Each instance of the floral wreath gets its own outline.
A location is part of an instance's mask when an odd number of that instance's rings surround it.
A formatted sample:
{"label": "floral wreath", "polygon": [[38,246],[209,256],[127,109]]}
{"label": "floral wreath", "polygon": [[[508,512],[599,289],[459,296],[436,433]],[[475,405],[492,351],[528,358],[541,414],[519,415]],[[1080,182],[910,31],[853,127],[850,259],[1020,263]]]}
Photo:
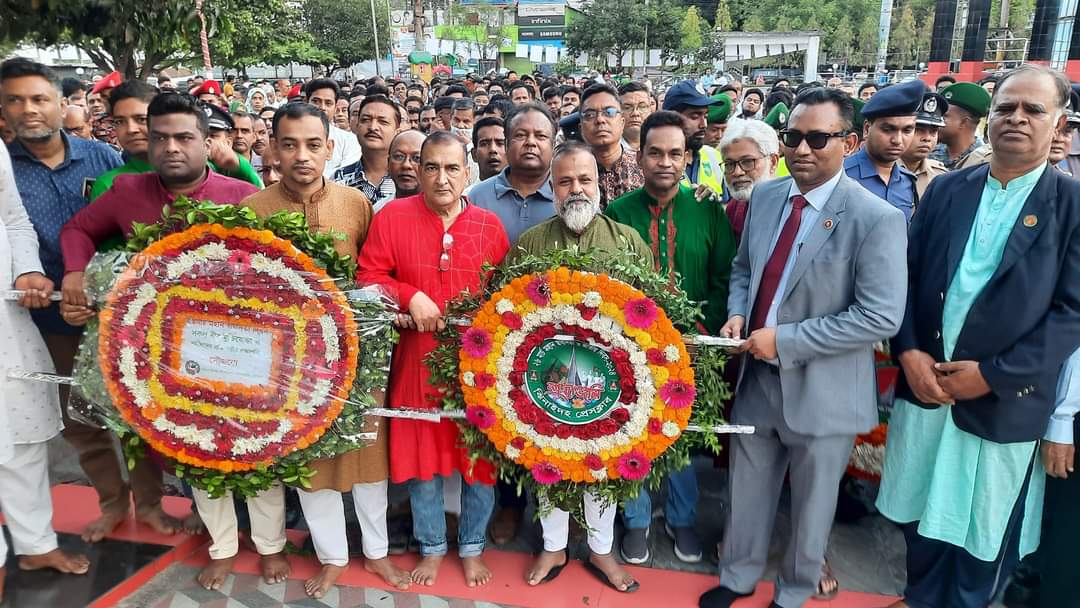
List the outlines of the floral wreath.
{"label": "floral wreath", "polygon": [[[683,433],[691,422],[709,427],[721,423],[719,404],[729,394],[718,374],[724,359],[715,353],[692,360],[677,326],[692,328],[701,311],[668,286],[666,277],[643,267],[633,253],[580,252],[553,251],[541,256],[524,256],[495,273],[483,294],[463,297],[450,305],[451,314],[471,314],[471,325],[462,332],[451,328],[440,334],[440,345],[429,360],[433,382],[442,389],[445,408],[466,410],[461,434],[472,458],[494,462],[501,476],[544,497],[540,504],[560,507],[580,516],[582,492],[589,490],[609,502],[622,502],[638,493],[646,481],[655,488],[668,473],[688,464],[690,448],[699,444],[718,447],[711,433]],[[574,372],[578,355],[591,360],[592,372]],[[564,356],[567,347],[571,350],[569,367]],[[699,385],[702,375],[715,377]]]}
{"label": "floral wreath", "polygon": [[[124,264],[114,257],[98,255],[88,271],[91,295],[105,303],[82,346],[76,371],[80,392],[109,427],[119,433],[131,467],[145,444],[169,460],[177,475],[217,496],[230,489],[249,496],[278,481],[306,487],[313,472],[305,466],[312,459],[336,455],[360,446],[363,409],[370,404],[370,390],[386,385],[386,361],[393,335],[385,323],[363,328],[359,317],[384,312],[381,304],[365,307],[348,298],[337,284],[348,285],[356,266],[333,250],[333,235],[310,235],[302,215],[282,213],[259,221],[250,209],[179,200],[158,226],[137,226],[127,248],[141,251]],[[345,279],[331,280],[327,267],[345,271]]]}

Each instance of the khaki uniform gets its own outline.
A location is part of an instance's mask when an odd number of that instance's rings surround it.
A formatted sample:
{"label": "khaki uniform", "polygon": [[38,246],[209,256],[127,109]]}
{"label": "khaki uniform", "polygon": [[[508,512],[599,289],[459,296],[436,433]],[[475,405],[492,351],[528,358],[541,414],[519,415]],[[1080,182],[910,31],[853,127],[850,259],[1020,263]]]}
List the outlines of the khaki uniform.
{"label": "khaki uniform", "polygon": [[921,200],[932,179],[937,176],[948,172],[948,169],[939,161],[928,158],[924,158],[916,167],[908,169],[916,176],[916,192]]}

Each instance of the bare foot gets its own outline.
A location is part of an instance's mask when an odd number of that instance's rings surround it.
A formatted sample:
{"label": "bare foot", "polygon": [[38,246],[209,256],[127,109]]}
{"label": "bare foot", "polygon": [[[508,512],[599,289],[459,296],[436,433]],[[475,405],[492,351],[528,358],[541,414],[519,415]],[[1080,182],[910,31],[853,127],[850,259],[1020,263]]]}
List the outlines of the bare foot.
{"label": "bare foot", "polygon": [[565,550],[556,552],[542,551],[536,558],[526,575],[526,581],[531,586],[535,586],[541,583],[552,569],[560,566],[564,566],[567,562]]}
{"label": "bare foot", "polygon": [[439,568],[444,557],[443,555],[431,555],[423,557],[410,574],[411,580],[415,583],[427,586],[432,586],[435,582]]}
{"label": "bare foot", "polygon": [[211,559],[209,563],[197,576],[197,582],[207,590],[219,590],[223,585],[227,577],[231,573],[235,557],[220,559]]}
{"label": "bare foot", "polygon": [[286,581],[291,571],[290,565],[283,552],[272,554],[260,556],[260,563],[261,571],[264,581],[269,584],[274,584]]}
{"label": "bare foot", "polygon": [[110,533],[123,521],[128,517],[129,512],[126,508],[121,510],[111,510],[104,513],[96,520],[87,525],[82,534],[82,538],[85,542],[92,543],[98,542],[105,538],[106,535]]}
{"label": "bare foot", "polygon": [[44,554],[36,555],[19,556],[18,563],[21,570],[53,569],[62,573],[73,574],[85,574],[89,569],[90,563],[87,557],[80,554],[69,554],[59,549],[55,549]]}
{"label": "bare foot", "polygon": [[493,576],[492,573],[485,564],[480,556],[462,557],[462,562],[466,583],[468,587],[475,587],[484,585],[491,581]]}
{"label": "bare foot", "polygon": [[612,553],[601,555],[590,553],[589,561],[595,566],[600,569],[612,584],[621,591],[627,591],[635,582],[634,577],[619,564]]}
{"label": "bare foot", "polygon": [[379,559],[365,559],[364,564],[364,568],[369,572],[379,575],[388,584],[402,590],[408,589],[411,583],[410,573],[394,565],[387,557]]}
{"label": "bare foot", "polygon": [[205,527],[201,518],[197,511],[193,508],[190,514],[182,520],[181,525],[184,532],[192,535],[205,533]]}
{"label": "bare foot", "polygon": [[313,599],[321,599],[334,584],[338,578],[345,570],[347,566],[340,566],[324,564],[317,575],[305,581],[304,585],[306,594]]}
{"label": "bare foot", "polygon": [[136,520],[150,526],[158,533],[168,535],[175,535],[183,529],[183,523],[178,519],[166,513],[159,504],[158,506],[145,510],[136,510]]}

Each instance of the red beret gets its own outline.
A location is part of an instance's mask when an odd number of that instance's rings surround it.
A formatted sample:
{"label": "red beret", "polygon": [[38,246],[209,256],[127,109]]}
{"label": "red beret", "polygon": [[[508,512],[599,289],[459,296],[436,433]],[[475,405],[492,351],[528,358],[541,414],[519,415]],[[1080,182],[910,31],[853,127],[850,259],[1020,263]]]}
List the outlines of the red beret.
{"label": "red beret", "polygon": [[205,80],[201,85],[191,92],[192,95],[197,97],[200,95],[205,94],[222,95],[222,86],[215,80]]}
{"label": "red beret", "polygon": [[287,94],[287,100],[292,98],[301,96],[301,84],[294,84],[289,90]]}
{"label": "red beret", "polygon": [[122,77],[118,71],[114,71],[100,80],[93,86],[91,93],[94,94],[100,93],[101,91],[114,88],[118,86],[122,83]]}

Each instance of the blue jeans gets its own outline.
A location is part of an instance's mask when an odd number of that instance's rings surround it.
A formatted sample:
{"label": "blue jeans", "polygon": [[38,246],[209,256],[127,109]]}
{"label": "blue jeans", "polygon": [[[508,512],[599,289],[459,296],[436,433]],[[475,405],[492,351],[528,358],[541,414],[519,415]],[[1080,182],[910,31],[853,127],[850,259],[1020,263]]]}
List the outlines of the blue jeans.
{"label": "blue jeans", "polygon": [[[684,468],[669,475],[667,486],[667,500],[664,509],[666,522],[672,527],[694,527],[696,518],[696,506],[699,494],[695,468],[692,463]],[[624,503],[624,523],[627,529],[645,529],[650,526],[652,511],[651,498],[647,489],[643,487],[638,497],[629,500]]]}
{"label": "blue jeans", "polygon": [[[443,477],[436,476],[431,480],[411,479],[408,484],[413,522],[413,532],[420,544],[421,556],[445,555],[448,550],[443,494]],[[470,484],[463,482],[458,535],[459,557],[473,557],[481,555],[485,547],[487,526],[493,511],[495,500],[494,485]]]}

